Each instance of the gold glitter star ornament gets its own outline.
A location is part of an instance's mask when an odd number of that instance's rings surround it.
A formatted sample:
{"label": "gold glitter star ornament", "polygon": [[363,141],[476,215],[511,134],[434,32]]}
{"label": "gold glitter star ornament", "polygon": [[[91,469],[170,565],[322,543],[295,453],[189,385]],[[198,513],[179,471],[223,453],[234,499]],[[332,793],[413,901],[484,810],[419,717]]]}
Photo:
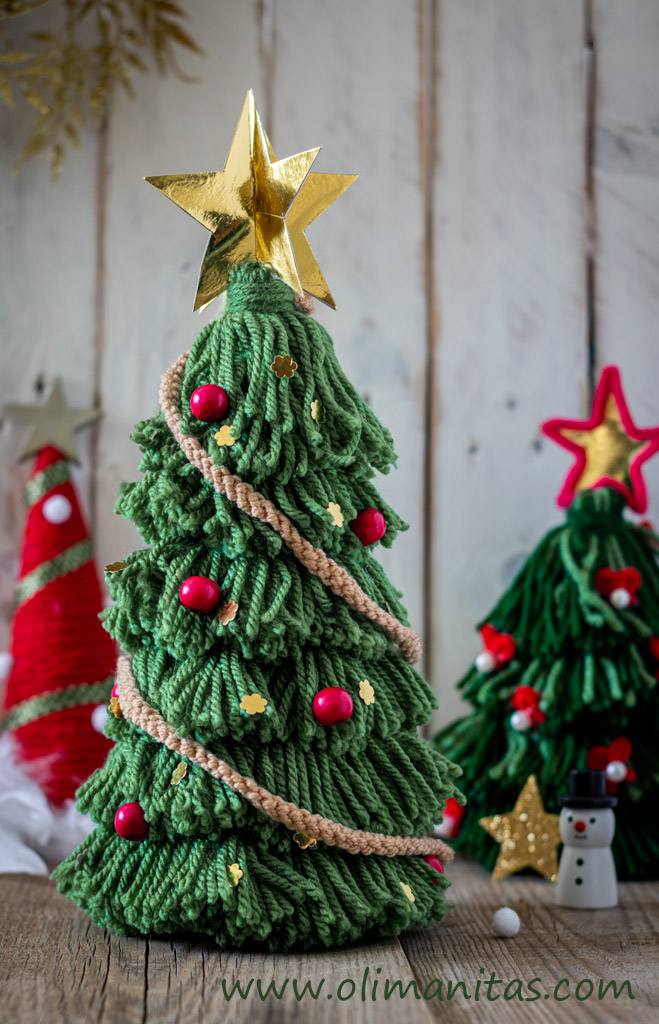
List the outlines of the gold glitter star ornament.
{"label": "gold glitter star ornament", "polygon": [[194,310],[204,308],[226,288],[228,271],[241,262],[256,261],[270,267],[298,294],[306,291],[334,308],[335,303],[303,231],[354,182],[357,176],[309,173],[319,151],[319,147],[277,161],[256,109],[253,93],[249,90],[223,171],[149,177],[145,179],[210,231],[211,236],[202,265]]}
{"label": "gold glitter star ornament", "polygon": [[531,775],[527,780],[512,811],[480,819],[479,823],[501,846],[492,876],[495,881],[529,866],[555,883],[558,870],[557,845],[561,842],[559,828],[559,815],[545,813],[535,775]]}

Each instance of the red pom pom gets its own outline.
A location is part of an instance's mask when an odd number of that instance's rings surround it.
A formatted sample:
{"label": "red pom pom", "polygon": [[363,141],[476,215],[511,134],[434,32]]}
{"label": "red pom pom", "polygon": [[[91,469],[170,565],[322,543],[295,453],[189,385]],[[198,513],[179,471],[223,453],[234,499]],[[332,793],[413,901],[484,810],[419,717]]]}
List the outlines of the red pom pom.
{"label": "red pom pom", "polygon": [[364,546],[369,546],[382,538],[386,532],[386,522],[384,516],[375,508],[369,507],[360,511],[355,519],[349,522],[349,526]]}
{"label": "red pom pom", "polygon": [[649,644],[650,652],[652,656],[655,660],[659,661],[659,636],[654,636],[649,639]]}
{"label": "red pom pom", "polygon": [[331,726],[344,723],[349,720],[353,713],[354,706],[352,697],[346,690],[340,687],[329,687],[320,691],[315,695],[312,706],[315,717],[322,725]]}
{"label": "red pom pom", "polygon": [[137,802],[130,802],[120,806],[115,815],[114,823],[117,834],[122,838],[131,841],[144,841],[148,836],[148,826],[141,805]]}
{"label": "red pom pom", "polygon": [[494,626],[488,624],[479,629],[485,650],[491,652],[494,656],[498,667],[511,661],[516,652],[516,643],[512,635],[498,631]]}
{"label": "red pom pom", "polygon": [[[438,858],[433,855],[427,855],[422,858],[425,863],[426,863],[440,873],[444,873],[443,865]],[[435,880],[432,884],[439,885]]]}
{"label": "red pom pom", "polygon": [[179,598],[184,607],[190,610],[203,613],[211,612],[218,604],[220,597],[220,588],[214,581],[209,578],[201,576],[191,576],[184,580],[179,591]]}
{"label": "red pom pom", "polygon": [[597,571],[595,577],[595,589],[603,596],[610,599],[615,590],[626,590],[630,597],[629,604],[634,605],[638,603],[636,592],[640,589],[642,582],[641,574],[634,567],[627,567],[617,571],[607,567]]}
{"label": "red pom pom", "polygon": [[193,393],[190,400],[190,408],[193,416],[199,420],[207,422],[218,422],[226,416],[229,409],[229,398],[225,389],[218,385],[208,384],[198,387]]}

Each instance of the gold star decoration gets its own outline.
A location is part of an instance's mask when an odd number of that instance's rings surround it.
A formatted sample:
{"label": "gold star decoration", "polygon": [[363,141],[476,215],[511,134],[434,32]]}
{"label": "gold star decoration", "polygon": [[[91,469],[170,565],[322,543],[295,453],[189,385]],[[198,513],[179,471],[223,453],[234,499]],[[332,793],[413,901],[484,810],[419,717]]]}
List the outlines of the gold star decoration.
{"label": "gold star decoration", "polygon": [[408,883],[400,882],[400,885],[403,891],[409,900],[413,903],[415,902],[415,897]]}
{"label": "gold star decoration", "polygon": [[295,832],[293,836],[294,841],[302,850],[316,847],[317,840],[313,837],[301,832]]}
{"label": "gold star decoration", "polygon": [[626,402],[618,369],[609,365],[603,371],[594,396],[591,417],[587,420],[554,419],[542,424],[543,433],[575,456],[575,462],[568,474],[558,498],[558,504],[562,507],[569,505],[577,492],[587,489],[608,486],[622,494],[630,508],[638,512],[645,511],[647,504],[646,490],[641,472],[641,465],[659,451],[659,428],[638,428],[632,419]]}
{"label": "gold star decoration", "polygon": [[35,455],[45,447],[51,445],[72,461],[79,462],[78,452],[73,432],[96,421],[101,415],[100,409],[92,410],[75,409],[67,407],[61,384],[58,379],[53,385],[50,393],[44,405],[22,404],[7,404],[4,409],[8,415],[24,425],[28,425],[31,429],[18,457],[22,459]]}
{"label": "gold star decoration", "polygon": [[188,766],[186,761],[181,761],[173,771],[169,784],[178,786],[187,773]]}
{"label": "gold star decoration", "polygon": [[149,177],[145,179],[211,232],[211,236],[202,265],[194,309],[203,309],[225,289],[230,268],[242,262],[256,261],[270,267],[298,294],[306,291],[334,308],[335,303],[303,231],[356,180],[356,175],[309,173],[319,151],[319,147],[277,161],[255,105],[253,93],[249,90],[223,171]]}
{"label": "gold star decoration", "polygon": [[250,715],[263,713],[268,703],[268,701],[255,692],[249,695],[244,695],[239,706]]}
{"label": "gold star decoration", "polygon": [[230,879],[230,885],[235,888],[242,877],[243,877],[244,873],[243,871],[237,863],[233,863],[228,867],[228,871]]}
{"label": "gold star decoration", "polygon": [[340,505],[332,501],[330,501],[328,505],[327,510],[332,517],[334,526],[341,528],[344,522],[344,517]]}
{"label": "gold star decoration", "polygon": [[310,403],[311,415],[313,420],[319,425],[323,424],[326,420],[326,411],[323,405],[317,400],[315,400]]}
{"label": "gold star decoration", "polygon": [[480,819],[479,823],[501,846],[492,876],[494,881],[527,867],[532,868],[552,881],[556,881],[558,869],[557,847],[560,842],[559,815],[545,813],[535,775],[529,775],[512,811]]}
{"label": "gold star decoration", "polygon": [[232,425],[224,425],[216,432],[214,436],[219,446],[226,446],[230,447],[235,443],[236,439],[232,434]]}
{"label": "gold star decoration", "polygon": [[113,714],[117,719],[121,719],[123,715],[118,698],[115,696],[110,699],[108,708],[109,712]]}
{"label": "gold star decoration", "polygon": [[271,368],[279,379],[286,378],[292,378],[298,366],[297,362],[289,355],[278,354],[271,365]]}
{"label": "gold star decoration", "polygon": [[120,572],[128,566],[128,562],[124,561],[116,561],[105,566],[105,572],[111,574]]}
{"label": "gold star decoration", "polygon": [[238,604],[231,599],[228,603],[223,606],[220,612],[219,619],[220,623],[225,626],[234,620],[235,620],[238,610]]}
{"label": "gold star decoration", "polygon": [[368,706],[374,703],[375,698],[373,685],[367,680],[362,680],[359,684],[359,695],[363,702]]}

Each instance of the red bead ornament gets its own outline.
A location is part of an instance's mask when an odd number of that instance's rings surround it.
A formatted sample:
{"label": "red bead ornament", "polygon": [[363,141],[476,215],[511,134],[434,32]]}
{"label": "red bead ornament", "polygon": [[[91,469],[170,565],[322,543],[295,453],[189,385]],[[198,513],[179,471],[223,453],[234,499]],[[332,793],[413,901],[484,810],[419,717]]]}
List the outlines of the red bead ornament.
{"label": "red bead ornament", "polygon": [[145,840],[148,836],[148,827],[142,807],[138,802],[130,802],[120,806],[115,815],[114,823],[117,834],[124,839],[137,842]]}
{"label": "red bead ornament", "polygon": [[329,687],[320,691],[315,695],[312,706],[315,717],[322,725],[332,726],[346,722],[351,718],[354,708],[352,697],[346,690],[340,687]]}
{"label": "red bead ornament", "polygon": [[360,511],[355,519],[349,522],[349,526],[364,546],[369,546],[381,539],[386,534],[386,522],[384,517],[380,511],[372,507],[368,507]]}
{"label": "red bead ornament", "polygon": [[218,385],[208,384],[198,387],[193,393],[190,400],[190,407],[192,415],[200,421],[211,422],[218,422],[225,418],[229,409],[229,398],[225,389]]}
{"label": "red bead ornament", "polygon": [[[433,855],[427,855],[422,858],[425,863],[426,863],[437,871],[442,874],[444,873],[443,865],[439,859]],[[436,887],[438,885],[438,881],[433,881],[433,883]]]}
{"label": "red bead ornament", "polygon": [[118,688],[116,684],[112,686],[111,697],[112,698],[116,698],[117,700],[119,695],[118,692]]}
{"label": "red bead ornament", "polygon": [[179,598],[184,607],[190,610],[202,613],[211,612],[218,604],[220,597],[220,588],[214,581],[209,578],[201,576],[192,576],[185,579],[181,585],[179,592]]}

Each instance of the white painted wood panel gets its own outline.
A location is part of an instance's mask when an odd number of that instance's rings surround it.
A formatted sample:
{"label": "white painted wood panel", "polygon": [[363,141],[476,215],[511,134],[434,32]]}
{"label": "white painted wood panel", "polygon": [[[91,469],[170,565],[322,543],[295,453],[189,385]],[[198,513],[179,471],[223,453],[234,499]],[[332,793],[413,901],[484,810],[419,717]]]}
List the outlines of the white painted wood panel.
{"label": "white painted wood panel", "polygon": [[[595,255],[596,313],[596,348],[599,367],[611,362],[619,364],[632,415],[641,426],[659,424],[659,4],[654,0],[628,0],[624,5],[612,0],[593,0],[593,24],[597,84],[594,185],[596,242]],[[659,518],[659,460],[655,459],[643,468],[649,495],[649,514],[656,524]]]}
{"label": "white painted wood panel", "polygon": [[222,169],[248,88],[259,85],[258,1],[219,5],[197,0],[188,5],[190,34],[206,49],[206,59],[186,58],[185,67],[199,78],[198,83],[185,85],[173,78],[161,79],[154,75],[141,83],[139,101],[114,112],[109,143],[105,346],[101,378],[106,413],[102,424],[97,475],[97,545],[101,562],[112,561],[144,545],[133,523],[113,514],[119,483],[137,478],[140,452],[129,438],[135,423],[157,412],[160,375],[180,353],[190,348],[203,324],[219,313],[217,301],[202,314],[192,313],[200,265],[208,240],[208,232],[143,180],[143,176]]}
{"label": "white painted wood panel", "polygon": [[473,624],[485,615],[546,529],[561,518],[554,502],[566,465],[559,451],[539,439],[538,424],[553,414],[580,414],[585,407],[586,341],[582,207],[584,164],[584,115],[581,5],[570,0],[548,0],[538,5],[522,0],[445,0],[440,6],[438,65],[438,150],[434,200],[436,305],[438,313],[433,532],[433,682],[442,702],[437,724],[448,722],[461,708],[454,686],[480,648]]}
{"label": "white painted wood panel", "polygon": [[[29,402],[43,400],[56,376],[61,378],[69,405],[88,408],[93,402],[95,252],[95,174],[96,146],[93,132],[86,138],[84,149],[69,156],[62,181],[51,185],[47,160],[31,161],[16,178],[11,173],[27,137],[26,129],[34,113],[31,108],[10,112],[0,103],[0,413],[5,402]],[[0,430],[0,651],[7,645],[22,533],[24,524],[23,488],[33,462],[16,463],[16,453],[26,438],[25,429],[15,422],[3,420]],[[89,469],[90,430],[78,435],[82,466],[74,473],[83,506],[88,512],[91,481]],[[17,47],[27,49],[18,29],[11,33]]]}
{"label": "white painted wood panel", "polygon": [[343,369],[393,435],[399,467],[376,481],[381,492],[411,526],[390,549],[377,553],[404,599],[412,625],[420,632],[423,625],[423,520],[425,336],[423,262],[423,200],[421,188],[419,125],[421,93],[417,16],[413,5],[372,0],[301,4],[296,0],[277,0],[274,63],[274,124],[268,128],[278,156],[319,145],[324,146],[314,169],[340,173],[358,173],[360,178],[307,232],[337,303],[336,312],[317,304],[316,314],[331,334]]}

